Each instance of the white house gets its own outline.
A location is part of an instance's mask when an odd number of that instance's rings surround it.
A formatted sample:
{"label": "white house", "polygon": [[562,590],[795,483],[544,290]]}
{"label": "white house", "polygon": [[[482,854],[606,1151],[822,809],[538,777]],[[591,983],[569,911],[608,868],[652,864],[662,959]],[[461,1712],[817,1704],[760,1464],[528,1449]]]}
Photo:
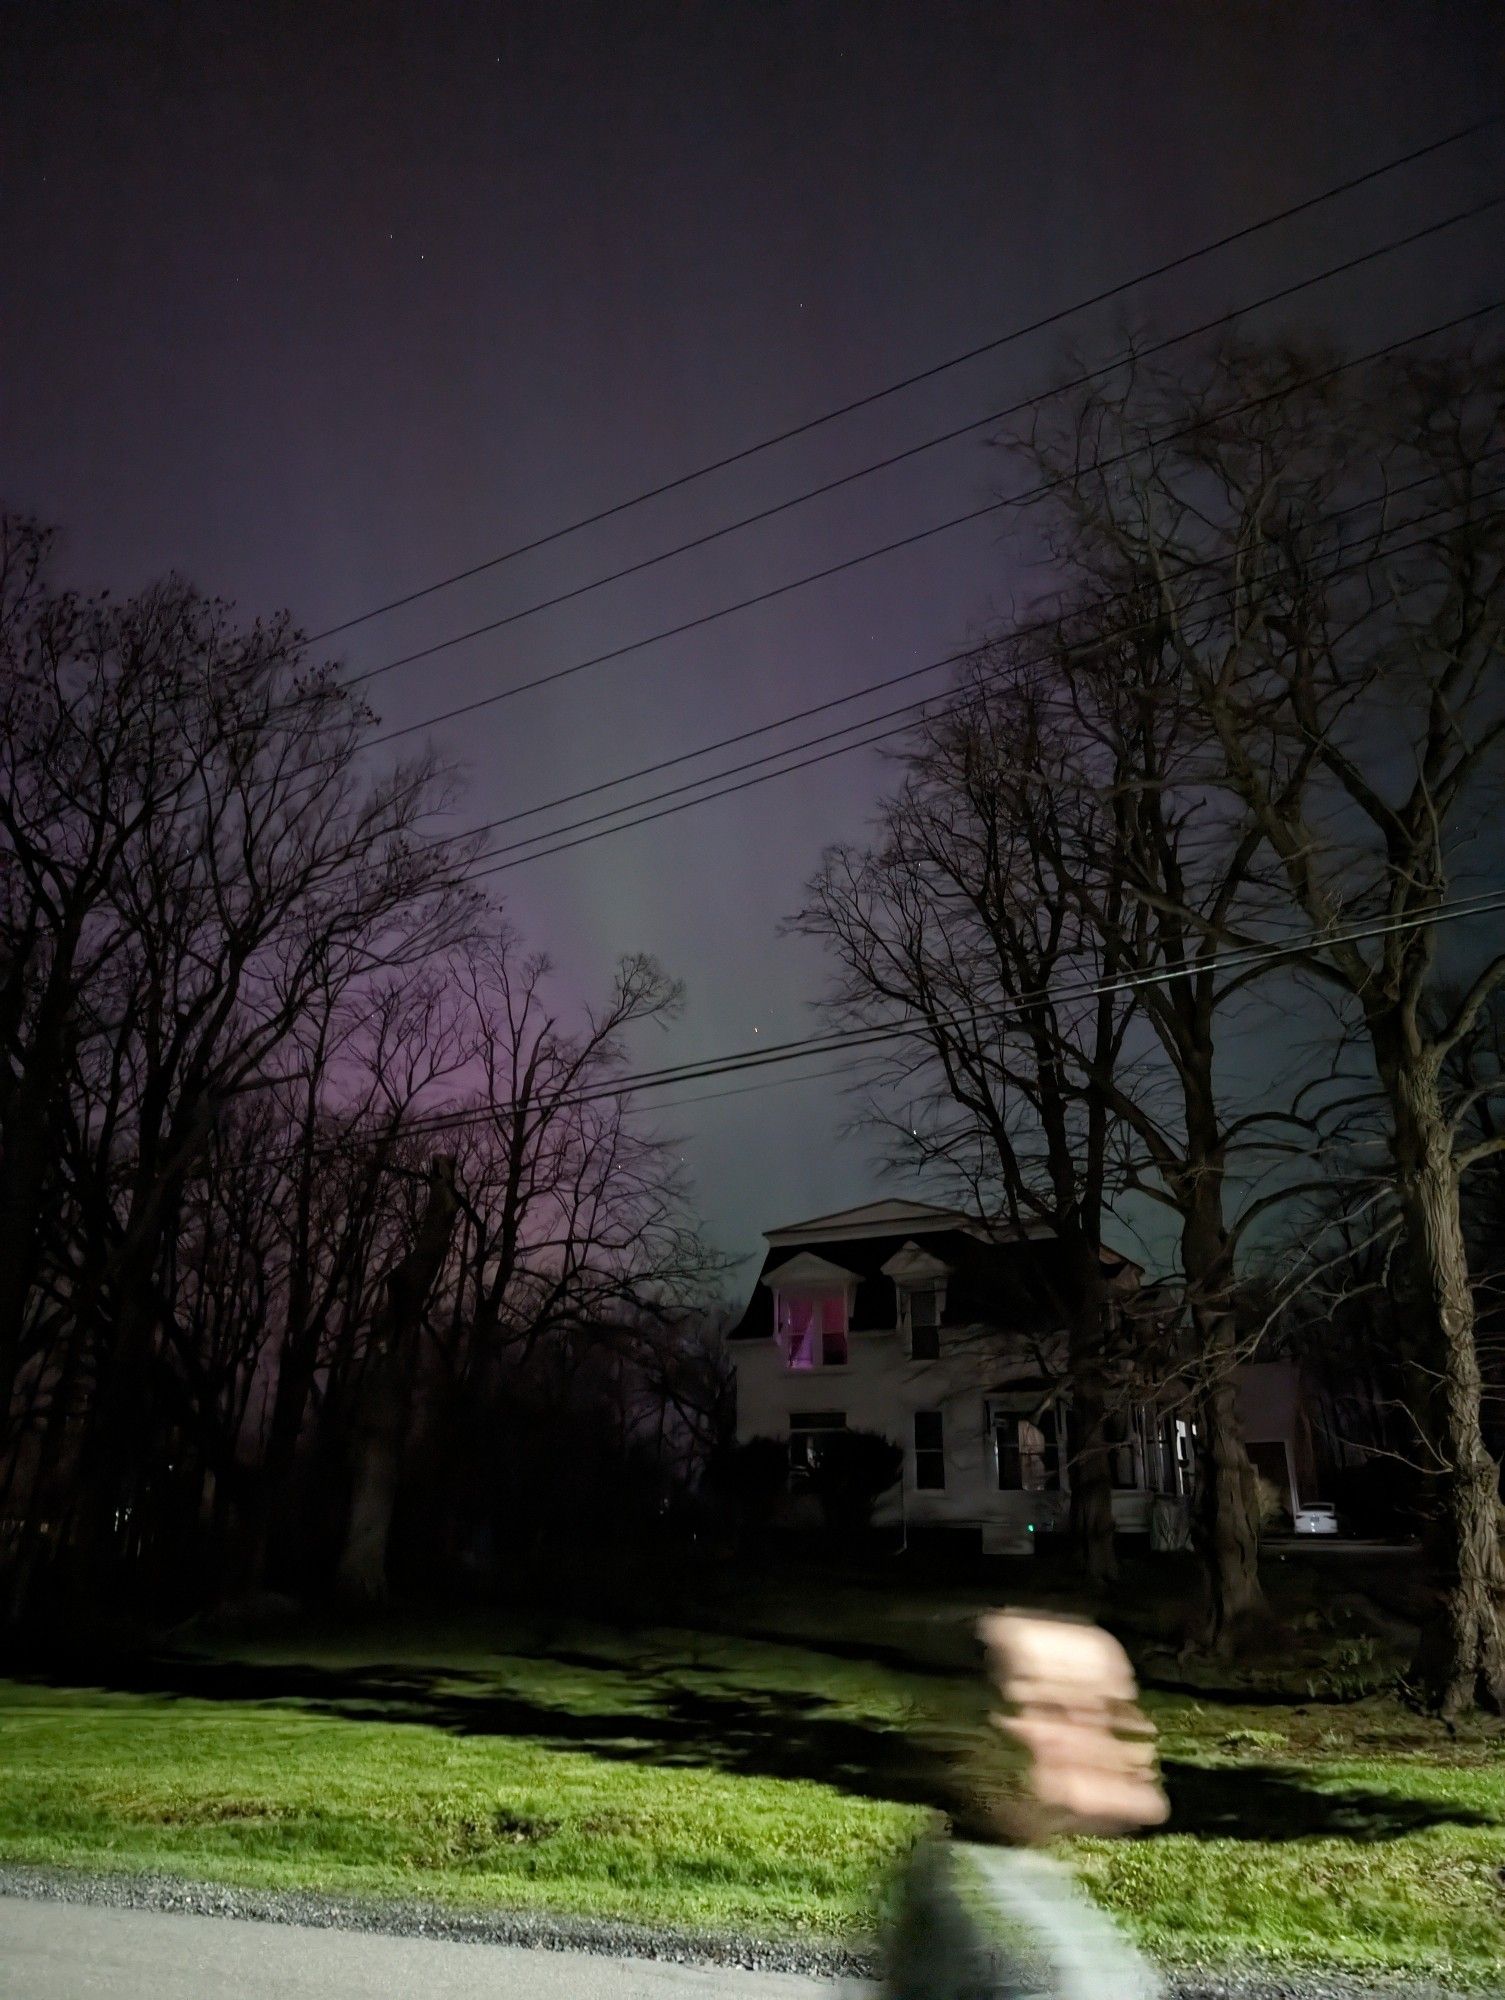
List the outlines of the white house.
{"label": "white house", "polygon": [[[1049,1232],[992,1229],[960,1213],[896,1198],[768,1231],[768,1254],[748,1308],[728,1339],[736,1373],[738,1441],[766,1435],[788,1440],[794,1490],[819,1453],[821,1436],[842,1428],[882,1433],[904,1448],[903,1481],[880,1507],[878,1519],[901,1519],[907,1529],[946,1527],[979,1531],[986,1553],[1028,1552],[1036,1535],[1064,1528],[1069,1507],[1071,1413],[1062,1386],[1066,1344],[1052,1300],[1057,1244]],[[1148,1532],[1153,1513],[1174,1538],[1190,1483],[1194,1432],[1188,1415],[1143,1407],[1116,1417],[1112,1466],[1115,1519],[1124,1532]],[[1295,1512],[1294,1394],[1272,1380],[1257,1400],[1271,1433],[1261,1468],[1269,1478],[1283,1464],[1291,1512]],[[1110,1285],[1129,1292],[1140,1274],[1126,1258],[1105,1258]]]}

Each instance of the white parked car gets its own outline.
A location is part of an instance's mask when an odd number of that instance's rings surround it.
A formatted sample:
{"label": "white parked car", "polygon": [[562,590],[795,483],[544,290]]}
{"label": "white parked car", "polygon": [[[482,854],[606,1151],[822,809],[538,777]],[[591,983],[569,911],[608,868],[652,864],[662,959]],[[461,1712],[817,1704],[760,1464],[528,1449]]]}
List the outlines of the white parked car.
{"label": "white parked car", "polygon": [[1299,1508],[1295,1516],[1295,1532],[1299,1535],[1317,1535],[1334,1536],[1339,1532],[1334,1504],[1326,1502],[1311,1502]]}

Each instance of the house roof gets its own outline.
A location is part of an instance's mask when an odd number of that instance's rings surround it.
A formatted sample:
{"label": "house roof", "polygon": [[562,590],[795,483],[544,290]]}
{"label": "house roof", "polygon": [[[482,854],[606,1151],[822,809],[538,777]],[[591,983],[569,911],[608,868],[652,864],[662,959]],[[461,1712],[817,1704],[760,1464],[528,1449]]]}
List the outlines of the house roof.
{"label": "house roof", "polygon": [[[1060,1248],[1053,1237],[989,1241],[968,1227],[926,1231],[924,1249],[947,1267],[942,1325],[952,1326],[996,1325],[1002,1328],[1044,1330],[1059,1325]],[[892,1329],[895,1321],[894,1280],[882,1270],[915,1234],[912,1225],[882,1233],[870,1232],[815,1241],[772,1241],[744,1316],[727,1338],[746,1341],[773,1335],[774,1297],[779,1272],[792,1264],[791,1279],[798,1284],[801,1270],[814,1260],[849,1271],[856,1278],[850,1323],[853,1331]]]}
{"label": "house roof", "polygon": [[962,1212],[902,1198],[883,1198],[846,1210],[782,1226],[764,1233],[770,1245],[816,1238],[832,1238],[901,1232],[907,1235],[936,1230],[979,1227]]}
{"label": "house roof", "polygon": [[942,1258],[923,1248],[913,1238],[905,1240],[900,1249],[887,1259],[881,1267],[883,1274],[901,1283],[920,1284],[942,1280],[949,1275],[949,1267]]}
{"label": "house roof", "polygon": [[848,1265],[837,1264],[807,1250],[801,1250],[791,1257],[765,1269],[760,1279],[761,1284],[789,1287],[851,1284],[861,1275]]}
{"label": "house roof", "polygon": [[[787,1269],[790,1283],[797,1284],[819,1267],[854,1281],[851,1323],[853,1331],[891,1329],[895,1319],[894,1273],[923,1275],[933,1260],[946,1268],[943,1326],[996,1325],[1002,1329],[1039,1331],[1060,1326],[1061,1251],[1053,1232],[1045,1225],[988,1222],[961,1211],[891,1196],[765,1232],[769,1248],[746,1311],[728,1338],[741,1341],[772,1335],[778,1272]],[[1104,1247],[1104,1266],[1116,1274],[1140,1274],[1138,1264]]]}

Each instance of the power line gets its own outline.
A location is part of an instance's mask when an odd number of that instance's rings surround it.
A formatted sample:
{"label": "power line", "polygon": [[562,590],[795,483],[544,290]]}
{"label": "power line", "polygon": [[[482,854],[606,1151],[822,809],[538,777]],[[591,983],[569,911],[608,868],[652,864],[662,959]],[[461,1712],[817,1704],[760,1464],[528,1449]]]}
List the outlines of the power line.
{"label": "power line", "polygon": [[[1466,322],[1499,310],[1503,301],[1498,301],[1426,330],[1385,345],[1366,354],[1335,365],[1329,369],[1284,385],[1280,388],[1219,413],[1221,417],[1238,414],[1289,394],[1298,388],[1311,386],[1339,375],[1356,366],[1361,366],[1395,352],[1418,341],[1425,340]],[[492,867],[464,871],[456,880],[475,880],[520,864],[525,860],[541,859],[546,854],[589,843],[594,840],[625,829],[629,825],[646,822],[655,819],[670,816],[675,812],[687,809],[688,805],[704,802],[701,800],[693,800],[676,807],[668,808],[661,812],[643,815],[641,821],[625,820],[621,826],[602,829],[596,833],[584,835],[579,839],[560,843],[555,847],[539,848],[536,852]],[[943,666],[953,664],[986,651],[993,642],[985,642],[982,646],[963,650],[958,654],[945,656],[940,660],[910,671],[909,675],[892,676],[883,681],[873,684],[873,689],[859,691],[871,691],[923,672],[934,670]],[[805,767],[808,763],[826,761],[823,757],[804,760],[802,764],[789,765],[779,772],[765,773],[762,779],[749,780],[740,785],[725,788],[725,793],[706,793],[705,798],[724,795],[747,788],[749,784],[766,781],[768,777],[783,775],[785,770],[791,772]],[[1177,437],[1186,435],[1198,428],[1202,419],[1194,423],[1163,435],[1152,442],[1158,445],[1172,441]],[[1134,454],[1130,450],[1099,462],[1086,470],[1093,471],[1105,469],[1130,457]],[[859,722],[826,734],[831,736],[849,734],[852,729],[868,726],[882,717],[869,717]],[[761,763],[770,761],[775,757],[788,755],[795,749],[810,747],[806,745],[786,746],[781,750],[769,753],[767,758],[754,760]],[[470,831],[480,832],[506,822],[494,821]],[[616,811],[627,812],[632,808],[624,806],[599,817],[614,817]],[[743,733],[747,735],[759,733],[765,729],[778,724],[761,725],[759,730]],[[716,774],[693,783],[712,783]],[[903,713],[909,708],[924,704],[907,704],[905,710],[896,710],[891,713]],[[862,748],[864,743],[845,745],[846,749]],[[534,837],[541,840],[552,838],[552,832]],[[900,733],[892,730],[883,732],[884,736]],[[548,807],[540,807],[532,810],[546,810]],[[526,840],[515,845],[528,845]],[[1415,526],[1416,521],[1404,525]],[[818,737],[811,742],[825,740]],[[683,790],[691,787],[680,787],[675,789]],[[1063,482],[1057,481],[1049,484],[1059,484]],[[877,741],[882,737],[869,740]]]}
{"label": "power line", "polygon": [[[938,693],[862,719],[798,743],[785,745],[743,765],[716,772],[661,793],[615,807],[578,824],[587,825],[595,819],[615,819],[619,815],[634,814],[578,840],[558,840],[557,835],[571,830],[569,826],[552,828],[504,847],[478,853],[449,881],[426,884],[417,894],[428,894],[434,887],[454,887],[628,830],[831,760],[836,756],[874,746],[907,733],[920,719],[938,721],[965,708],[966,694],[926,718],[922,712],[942,695]],[[687,752],[616,779],[470,828],[459,836],[437,838],[427,844],[427,851],[440,849],[581,797],[740,742],[877,691],[947,667],[985,656],[999,643],[994,638],[873,683],[807,709],[771,721],[695,751]],[[1362,562],[1373,560],[1376,552],[1390,559],[1425,544],[1429,536],[1396,545],[1386,539],[1400,533],[1407,533],[1466,504],[1461,501],[1452,501],[1355,540],[1371,545]],[[802,758],[731,785],[721,783],[726,778],[787,757],[895,717],[913,718],[818,755]],[[1369,507],[1389,504],[1445,476],[1436,470],[1335,510],[1330,517],[1335,523]],[[1008,637],[1013,640],[1054,629],[1060,623],[1057,613],[1011,629]],[[1222,566],[1219,557],[1180,564],[1171,573],[1171,580]],[[658,812],[641,812],[643,806],[684,791],[697,791],[700,795]],[[493,866],[479,867],[475,865],[536,842],[554,842]],[[1155,627],[1157,614],[1119,628],[1114,636],[1121,639]],[[1189,600],[1186,609],[1193,610],[1224,595],[1220,587]],[[1132,592],[1112,592],[1103,605],[1130,603]],[[1363,563],[1354,563],[1328,571],[1328,580],[1350,573]],[[1025,665],[1049,664],[1055,654],[1040,654]],[[1492,488],[1471,497],[1475,500],[1492,498],[1501,488]],[[1100,641],[1081,641],[1072,651],[1090,650]],[[1489,453],[1478,462],[1482,466],[1501,454]],[[701,786],[715,788],[699,792]]]}
{"label": "power line", "polygon": [[1436,222],[1421,227],[1145,347],[1129,352],[1098,368],[929,437],[651,555],[345,678],[344,685],[351,688],[579,599],[609,585],[643,573],[684,554],[699,550],[746,528],[766,522],[797,507],[1014,416],[1107,375],[1133,358],[1145,358],[1170,346],[1199,337],[1240,318],[1487,213],[1505,203],[1505,196],[1496,195]]}
{"label": "power line", "polygon": [[[862,699],[978,657],[991,650],[996,641],[989,640],[860,685],[841,694],[627,772],[468,827],[460,838],[473,838],[679,766]],[[1330,518],[1335,523],[1369,507],[1386,505],[1447,475],[1432,471],[1334,510]],[[1054,628],[1059,616],[1053,613],[1010,628],[1009,637],[1014,640]],[[1221,557],[1179,564],[1172,574],[1177,577],[1221,566]],[[1431,516],[1422,514],[1398,525],[1410,528]],[[541,840],[568,829],[554,828],[534,837]],[[1107,602],[1124,602],[1128,593],[1117,592]],[[1489,453],[1477,462],[1482,466],[1500,454]],[[852,727],[861,727],[878,718],[870,717]],[[445,840],[436,840],[434,846],[451,844]],[[700,781],[707,784],[721,772]]]}
{"label": "power line", "polygon": [[681,1099],[676,1099],[660,1108],[669,1111],[674,1111],[684,1107],[727,1099],[793,1083],[807,1083],[854,1074],[862,1065],[864,1058],[859,1057],[852,1062],[837,1065],[825,1070],[767,1078],[755,1083]]}
{"label": "power line", "polygon": [[1502,114],[1493,114],[1385,161],[1372,168],[1063,307],[867,393],[485,559],[335,623],[309,636],[313,645],[496,568],[749,459],[1026,338],[1058,326],[1065,321],[1319,207],[1497,126]]}
{"label": "power line", "polygon": [[[891,741],[909,733],[920,718],[912,712],[927,705],[926,700],[890,712],[907,718],[867,736],[826,749],[771,770],[762,770],[731,785],[719,785],[692,798],[622,819],[618,824],[607,826],[521,854],[466,871],[454,879],[457,883],[476,881],[649,824],[827,762],[840,756]],[[801,745],[789,746],[754,762],[761,764],[828,740],[818,736]],[[827,735],[845,735],[856,729],[868,727],[882,716],[868,718]],[[962,710],[965,697],[927,719],[935,721]],[[1125,628],[1117,637],[1130,636],[1132,628]],[[1407,552],[1403,549],[1389,552],[1394,554]],[[712,778],[701,782],[713,784]]]}
{"label": "power line", "polygon": [[[1334,929],[1323,936],[1306,932],[1292,938],[1255,941],[1207,961],[1193,953],[1169,964],[1105,980],[1089,980],[1033,990],[987,1012],[986,1020],[1003,1022],[1041,1004],[1133,993],[1213,970],[1222,973],[1302,958],[1313,951],[1505,912],[1505,890],[1443,901],[1433,910]],[[634,1074],[536,1101],[534,1109],[561,1109],[618,1099],[646,1090],[716,1079],[855,1048],[870,1048],[923,1036],[931,1026],[956,1027],[955,1016],[940,1016],[833,1032]],[[518,1106],[506,1103],[472,1107],[413,1120],[403,1128],[402,1137],[438,1136],[488,1122]]]}
{"label": "power line", "polygon": [[[460,718],[619,660],[864,565],[1008,509],[1030,503],[1052,489],[1050,482],[1002,497],[696,616],[564,666],[514,683],[473,700],[386,731],[369,739],[373,748]],[[1136,358],[1145,359],[1328,278],[1338,265],[1192,328],[1177,332],[1139,350]],[[1077,382],[1043,391],[1011,407],[1016,412],[1048,401],[1071,388],[1111,374],[1135,356],[1116,356],[1111,362],[1078,378]],[[393,668],[422,660],[510,621],[504,618],[418,650],[387,664]],[[1431,332],[1444,332],[1461,321],[1451,321]],[[1485,206],[1499,206],[1501,196]],[[1378,358],[1372,354],[1358,360]]]}
{"label": "power line", "polygon": [[[474,862],[487,862],[545,841],[558,844],[537,847],[534,853],[520,854],[518,861],[507,865],[517,865],[586,843],[559,840],[559,836],[628,814],[639,815],[642,808],[708,786],[718,787],[688,801],[688,805],[700,804],[745,788],[740,786],[721,787],[721,781],[828,743],[898,717],[909,717],[916,723],[923,719],[935,720],[960,711],[965,702],[956,702],[927,719],[924,712],[932,702],[942,699],[943,695],[937,692],[820,733],[797,744],[786,744],[744,763],[688,780],[681,784],[599,812],[481,852],[459,879],[472,880],[498,870],[474,867]],[[791,722],[858,699],[867,694],[952,666],[983,658],[997,647],[997,640],[988,640],[832,699],[811,709],[762,724],[699,750],[685,753],[592,787],[586,792],[567,795],[562,799],[544,803],[468,830],[470,837],[556,807],[594,792],[633,782],[640,777],[785,726]],[[1457,510],[1463,503],[1455,500],[1427,512],[1414,516],[1387,533],[1413,529]],[[866,747],[902,733],[912,725],[907,722],[897,728],[886,729],[860,742],[849,743],[829,754],[837,755]],[[1057,616],[1013,628],[1007,636],[1012,640],[1051,628],[1060,621]],[[639,817],[624,818],[620,825],[605,827],[591,838],[603,838],[661,816],[653,814],[643,814]],[[764,781],[793,772],[826,759],[812,758],[764,774]],[[1227,594],[1223,587],[1215,587],[1202,597],[1191,600],[1185,608],[1192,611]],[[1218,558],[1183,566],[1175,573],[1180,576],[1222,566]],[[1113,634],[1117,638],[1132,636],[1136,631],[1152,629],[1157,619],[1151,618],[1122,628]],[[1442,475],[1433,474],[1378,497],[1382,502],[1392,499],[1398,494],[1431,481]],[[1374,558],[1366,553],[1360,564],[1345,565],[1327,572],[1325,581],[1348,574]],[[1423,537],[1417,541],[1384,550],[1388,556],[1403,554],[1423,544],[1427,538]],[[1476,501],[1488,500],[1505,491],[1505,487],[1494,487],[1471,496]],[[1103,643],[1095,638],[1067,651],[1091,650]],[[1335,519],[1362,506],[1375,505],[1377,500],[1371,499],[1334,514]],[[1125,593],[1116,593],[1108,602],[1124,602]],[[1034,664],[1046,663],[1052,655],[1042,655]],[[1368,536],[1354,539],[1373,540]]]}
{"label": "power line", "polygon": [[[781,765],[779,769],[744,779],[738,784],[702,793],[699,797],[661,808],[657,811],[622,820],[620,824],[583,834],[579,838],[538,848],[531,853],[495,863],[485,868],[463,869],[446,884],[441,881],[425,884],[411,894],[426,895],[435,887],[453,886],[480,879],[569,848],[590,844],[595,840],[626,830],[631,826],[671,816],[717,797],[729,795],[828,760],[849,750],[860,749],[903,733],[910,725],[906,723],[833,750],[827,750],[794,763]],[[1335,378],[1353,368],[1366,365],[1415,344],[1432,338],[1497,311],[1505,301],[1497,300],[1371,350],[1367,353],[1352,357],[1329,368],[1282,385],[1278,388],[1217,413],[1222,419],[1280,399],[1298,389]],[[1152,441],[1157,445],[1194,432],[1208,419],[1200,418],[1167,433]],[[1098,462],[1087,471],[1102,470],[1133,457],[1133,451],[1125,451]],[[859,723],[830,734],[851,734],[851,728],[870,727],[873,721],[881,718],[870,717]],[[770,756],[787,756],[793,751],[809,745],[788,746]],[[440,839],[433,842],[432,847],[452,846],[454,839]],[[713,784],[718,773],[697,783]],[[1016,503],[1026,496],[1017,495],[1010,498]],[[1047,482],[1044,490],[1062,481]],[[550,839],[552,834],[543,834],[538,839]],[[930,664],[943,666],[949,660]],[[463,834],[452,838],[463,840],[467,835]],[[619,811],[628,812],[632,808],[624,807]],[[894,676],[891,681],[905,676]]]}

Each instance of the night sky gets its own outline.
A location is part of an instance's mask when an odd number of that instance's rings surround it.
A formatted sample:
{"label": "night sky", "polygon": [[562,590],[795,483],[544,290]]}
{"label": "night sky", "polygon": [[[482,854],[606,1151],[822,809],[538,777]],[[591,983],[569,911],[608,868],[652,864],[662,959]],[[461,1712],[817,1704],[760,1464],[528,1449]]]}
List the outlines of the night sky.
{"label": "night sky", "polygon": [[[967,4],[480,4],[311,0],[120,6],[13,0],[0,8],[0,495],[64,526],[69,580],[127,590],[175,568],[251,613],[285,606],[317,630],[943,358],[1501,107],[1500,17],[1487,5]],[[956,649],[1040,585],[1010,545],[1006,517],[979,523],[436,732],[467,773],[466,818],[492,819]],[[689,985],[685,1020],[639,1047],[645,1063],[680,1061],[809,1031],[817,956],[776,934],[826,841],[859,834],[885,773],[870,750],[498,877],[515,922],[555,956],[567,995],[599,993],[619,952],[652,950]],[[1498,130],[1107,308],[331,642],[356,671],[546,596],[1046,385],[1070,340],[1103,359],[1127,323],[1170,332],[1500,189],[1505,143]],[[964,441],[697,553],[373,683],[387,728],[585,657],[981,503],[1007,477],[996,453]],[[676,1121],[706,1220],[724,1248],[750,1251],[761,1229],[880,1192],[866,1142],[838,1140],[839,1084],[799,1081],[687,1106]],[[1505,235],[1493,216],[1251,322],[1377,344],[1505,293]]]}

